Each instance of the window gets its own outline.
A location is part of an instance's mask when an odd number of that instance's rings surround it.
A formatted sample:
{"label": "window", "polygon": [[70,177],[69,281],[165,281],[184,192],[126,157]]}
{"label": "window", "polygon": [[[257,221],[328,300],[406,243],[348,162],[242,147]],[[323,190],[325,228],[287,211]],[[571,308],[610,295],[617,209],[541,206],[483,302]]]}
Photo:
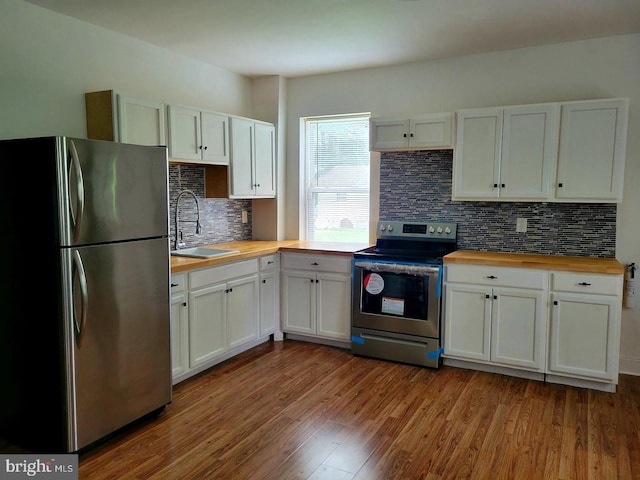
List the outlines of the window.
{"label": "window", "polygon": [[369,132],[369,114],[355,114],[335,116],[302,118],[301,129],[304,140],[301,157],[304,161],[304,182],[305,204],[303,210],[302,237],[308,240],[323,241],[369,243],[369,189],[370,175]]}

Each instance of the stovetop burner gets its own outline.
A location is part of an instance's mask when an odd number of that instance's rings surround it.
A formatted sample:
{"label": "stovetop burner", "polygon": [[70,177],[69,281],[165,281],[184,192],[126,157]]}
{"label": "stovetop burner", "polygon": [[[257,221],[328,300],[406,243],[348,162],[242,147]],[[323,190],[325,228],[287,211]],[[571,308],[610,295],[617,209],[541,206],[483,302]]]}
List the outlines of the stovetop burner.
{"label": "stovetop burner", "polygon": [[442,256],[457,250],[457,225],[453,223],[424,223],[393,221],[379,221],[377,231],[377,241],[375,246],[364,249],[354,253],[354,258],[386,261],[403,261],[419,263],[442,264]]}

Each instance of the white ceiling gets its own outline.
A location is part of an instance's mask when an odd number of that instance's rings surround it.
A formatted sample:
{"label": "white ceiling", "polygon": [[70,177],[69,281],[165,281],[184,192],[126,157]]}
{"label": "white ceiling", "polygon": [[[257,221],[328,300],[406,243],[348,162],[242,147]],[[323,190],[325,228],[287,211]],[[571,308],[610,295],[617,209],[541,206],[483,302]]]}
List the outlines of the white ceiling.
{"label": "white ceiling", "polygon": [[405,63],[621,34],[640,32],[640,0],[25,0],[30,3],[110,29],[170,50],[247,76],[280,75],[291,77]]}

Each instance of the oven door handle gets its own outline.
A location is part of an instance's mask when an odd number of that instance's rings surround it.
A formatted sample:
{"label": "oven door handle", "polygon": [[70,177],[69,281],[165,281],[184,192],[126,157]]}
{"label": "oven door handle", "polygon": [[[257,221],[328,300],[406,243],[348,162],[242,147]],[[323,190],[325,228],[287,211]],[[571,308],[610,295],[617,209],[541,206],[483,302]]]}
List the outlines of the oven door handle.
{"label": "oven door handle", "polygon": [[412,264],[392,263],[373,262],[361,261],[356,261],[354,264],[355,267],[365,269],[374,272],[402,273],[418,275],[431,275],[436,274],[440,275],[441,268],[438,266],[432,266]]}

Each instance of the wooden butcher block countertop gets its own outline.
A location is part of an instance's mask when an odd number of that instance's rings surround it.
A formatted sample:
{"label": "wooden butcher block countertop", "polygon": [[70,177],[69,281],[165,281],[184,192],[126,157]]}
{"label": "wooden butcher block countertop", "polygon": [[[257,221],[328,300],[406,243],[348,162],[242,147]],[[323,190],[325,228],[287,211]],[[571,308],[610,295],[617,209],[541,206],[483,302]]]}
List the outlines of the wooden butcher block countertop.
{"label": "wooden butcher block countertop", "polygon": [[365,248],[371,245],[356,243],[337,243],[293,240],[275,241],[246,240],[201,246],[219,249],[237,250],[237,253],[211,258],[199,258],[171,256],[171,272],[175,273],[192,269],[213,266],[244,259],[281,252],[292,252],[351,256],[355,251]]}
{"label": "wooden butcher block countertop", "polygon": [[570,256],[552,255],[485,252],[463,250],[459,250],[444,257],[444,264],[463,264],[486,265],[544,269],[609,274],[624,274],[625,270],[623,265],[617,260],[612,258],[597,258]]}

